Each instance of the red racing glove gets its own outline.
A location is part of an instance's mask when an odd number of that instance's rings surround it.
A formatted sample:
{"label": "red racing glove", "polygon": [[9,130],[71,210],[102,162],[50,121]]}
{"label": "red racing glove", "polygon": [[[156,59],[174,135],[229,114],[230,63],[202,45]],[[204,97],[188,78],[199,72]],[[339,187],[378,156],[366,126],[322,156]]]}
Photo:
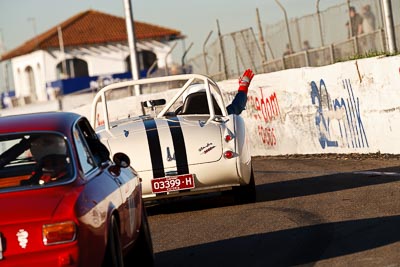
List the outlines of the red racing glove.
{"label": "red racing glove", "polygon": [[248,69],[243,73],[242,77],[239,77],[239,86],[238,90],[239,92],[241,91],[246,93],[247,95],[248,89],[248,88],[252,79],[254,75],[254,74],[251,69]]}

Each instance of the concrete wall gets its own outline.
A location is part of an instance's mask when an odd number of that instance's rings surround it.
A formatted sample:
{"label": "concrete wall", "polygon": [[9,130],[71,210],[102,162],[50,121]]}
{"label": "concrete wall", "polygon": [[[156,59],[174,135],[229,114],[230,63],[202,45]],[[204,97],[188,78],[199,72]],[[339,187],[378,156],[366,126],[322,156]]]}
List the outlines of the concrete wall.
{"label": "concrete wall", "polygon": [[[381,153],[400,154],[400,56],[373,58],[345,62],[318,68],[291,69],[272,73],[255,75],[249,90],[247,108],[242,114],[246,121],[247,128],[250,138],[253,155],[275,155],[298,154],[331,153]],[[78,97],[74,100],[63,100],[63,109],[80,113],[90,118],[90,103],[93,96]],[[229,103],[236,93],[238,81],[236,79],[219,82],[220,87],[225,93],[225,103]],[[138,99],[131,97],[126,99],[126,104],[120,104],[121,112],[125,112],[128,106],[130,113],[140,114],[140,108]],[[19,112],[15,108],[14,111],[8,110],[0,111],[3,115]],[[30,107],[30,112],[39,111],[40,105]],[[142,95],[141,99],[156,98],[152,95]],[[162,93],[165,95],[173,94],[174,90]],[[49,103],[47,109],[58,107]]]}
{"label": "concrete wall", "polygon": [[[387,58],[373,58],[346,62],[318,68],[311,68],[295,69],[255,76],[250,90],[245,116],[254,155],[310,154],[317,153],[400,153],[400,76],[399,72],[400,62],[400,56]],[[224,82],[220,86],[227,89],[234,86],[229,82]]]}

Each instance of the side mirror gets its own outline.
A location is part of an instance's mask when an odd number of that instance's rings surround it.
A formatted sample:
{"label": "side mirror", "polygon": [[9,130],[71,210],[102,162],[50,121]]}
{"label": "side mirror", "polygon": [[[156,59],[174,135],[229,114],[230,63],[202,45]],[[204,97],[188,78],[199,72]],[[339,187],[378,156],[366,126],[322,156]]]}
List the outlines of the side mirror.
{"label": "side mirror", "polygon": [[121,168],[128,168],[126,167],[130,166],[130,159],[125,153],[119,152],[114,154],[113,159],[114,163]]}
{"label": "side mirror", "polygon": [[141,102],[143,106],[148,108],[152,108],[156,106],[164,105],[166,104],[166,100],[164,99],[156,99],[154,100],[150,100]]}
{"label": "side mirror", "polygon": [[166,100],[164,99],[157,99],[153,100],[143,101],[142,100],[141,105],[143,115],[147,115],[146,114],[145,108],[151,108],[151,111],[154,112],[156,111],[156,107],[159,106],[165,105],[166,104]]}
{"label": "side mirror", "polygon": [[121,168],[126,168],[130,166],[130,161],[129,157],[125,154],[121,152],[117,152],[119,153],[114,154],[113,159],[113,163],[114,161],[115,165],[110,166],[109,171],[112,175],[117,176],[119,176],[121,172]]}

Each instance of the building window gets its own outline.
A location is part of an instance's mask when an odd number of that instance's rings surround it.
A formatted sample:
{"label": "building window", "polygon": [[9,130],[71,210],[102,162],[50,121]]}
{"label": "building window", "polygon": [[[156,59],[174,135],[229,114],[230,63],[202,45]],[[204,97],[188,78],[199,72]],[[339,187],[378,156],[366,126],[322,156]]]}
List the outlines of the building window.
{"label": "building window", "polygon": [[25,68],[26,82],[26,83],[28,90],[30,96],[34,99],[36,98],[36,93],[35,78],[33,70],[34,69],[30,66],[29,66]]}
{"label": "building window", "polygon": [[[157,58],[156,54],[151,51],[144,50],[137,53],[137,58],[140,75],[140,77],[146,77],[147,73],[147,72],[150,68],[157,60]],[[126,65],[126,68],[127,72],[131,72],[130,56],[128,56],[125,61]],[[157,70],[157,66],[156,64],[154,68],[153,66],[153,71]]]}
{"label": "building window", "polygon": [[88,66],[87,62],[81,59],[75,58],[71,59],[68,59],[57,64],[56,68],[57,70],[57,78],[60,79],[70,78],[85,77],[89,76],[88,67]]}

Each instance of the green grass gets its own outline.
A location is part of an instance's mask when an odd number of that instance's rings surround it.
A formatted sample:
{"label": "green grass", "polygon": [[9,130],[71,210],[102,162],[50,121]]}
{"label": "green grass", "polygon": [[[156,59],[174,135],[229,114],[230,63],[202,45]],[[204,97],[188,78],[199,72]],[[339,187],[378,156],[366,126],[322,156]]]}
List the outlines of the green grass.
{"label": "green grass", "polygon": [[354,55],[350,57],[343,59],[339,59],[335,62],[345,62],[345,61],[361,59],[365,58],[376,57],[380,56],[380,57],[384,56],[386,57],[399,55],[400,53],[400,52],[392,53],[381,51],[383,52],[375,51],[369,51],[371,52],[366,52],[368,53]]}

